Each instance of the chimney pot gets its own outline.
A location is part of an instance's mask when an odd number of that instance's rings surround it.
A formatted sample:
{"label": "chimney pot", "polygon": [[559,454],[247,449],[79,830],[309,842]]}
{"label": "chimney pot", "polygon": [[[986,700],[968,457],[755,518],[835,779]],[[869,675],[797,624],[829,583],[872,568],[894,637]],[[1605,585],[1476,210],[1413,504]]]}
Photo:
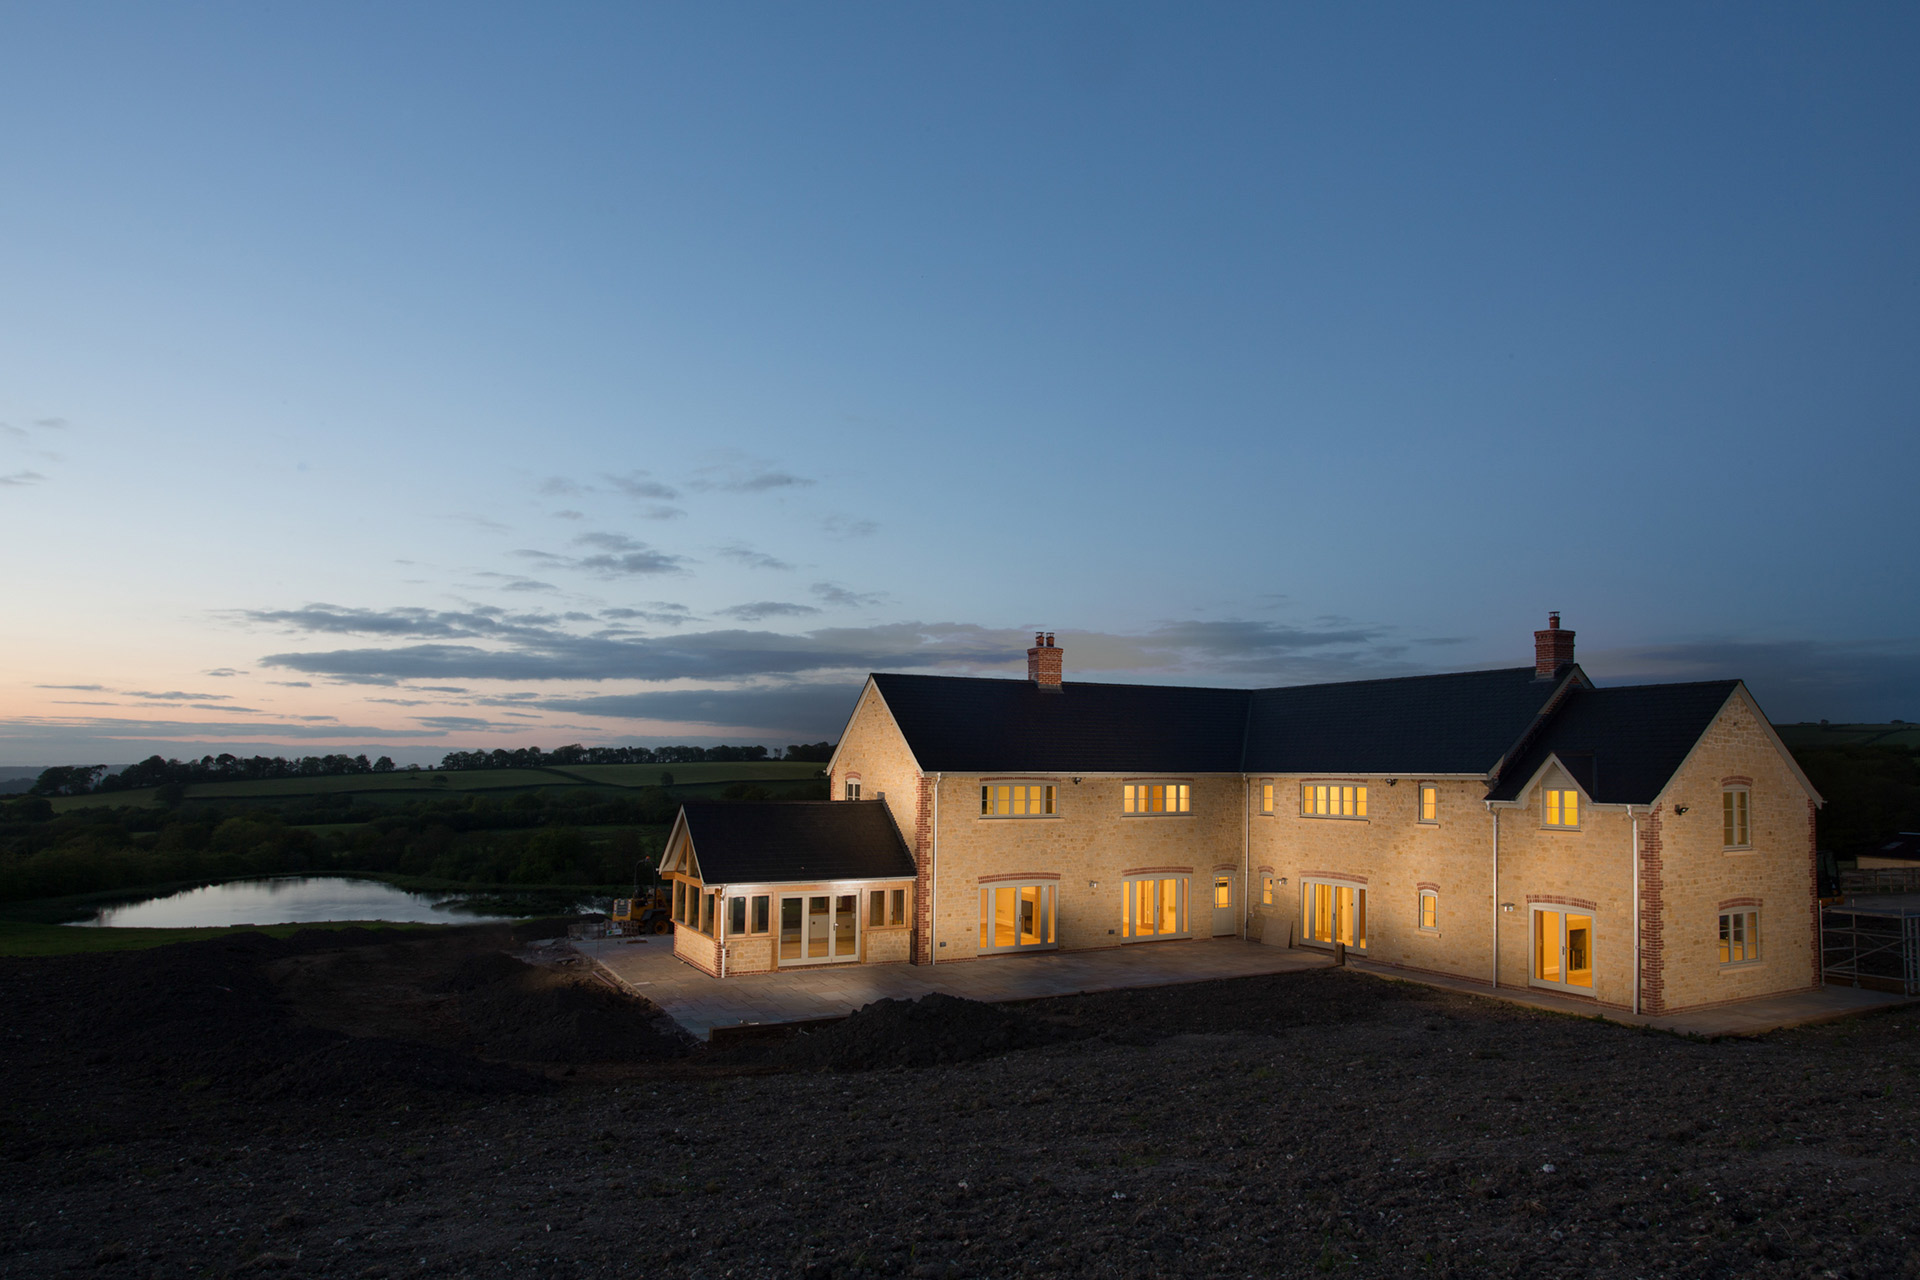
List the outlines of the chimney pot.
{"label": "chimney pot", "polygon": [[1553,610],[1549,615],[1549,628],[1534,632],[1536,657],[1536,679],[1553,679],[1566,667],[1575,663],[1574,632],[1560,627],[1561,614]]}
{"label": "chimney pot", "polygon": [[1027,651],[1029,680],[1042,689],[1060,690],[1062,683],[1062,652],[1054,643],[1054,633],[1038,632],[1035,638],[1035,646]]}

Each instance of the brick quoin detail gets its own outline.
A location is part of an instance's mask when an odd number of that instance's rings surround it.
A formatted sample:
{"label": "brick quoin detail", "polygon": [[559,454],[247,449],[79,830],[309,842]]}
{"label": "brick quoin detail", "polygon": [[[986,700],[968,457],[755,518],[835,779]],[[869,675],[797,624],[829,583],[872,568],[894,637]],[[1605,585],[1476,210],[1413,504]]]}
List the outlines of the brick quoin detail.
{"label": "brick quoin detail", "polygon": [[933,780],[923,773],[919,775],[917,789],[915,835],[913,856],[916,868],[915,917],[910,962],[914,964],[930,964],[933,958],[931,889],[932,883],[931,850],[933,831]]}
{"label": "brick quoin detail", "polygon": [[1597,904],[1590,900],[1551,894],[1528,894],[1525,899],[1529,905],[1537,903],[1552,905],[1563,905],[1581,909],[1591,912],[1597,910]]}
{"label": "brick quoin detail", "polygon": [[1640,879],[1641,909],[1641,1005],[1643,1013],[1658,1015],[1665,1012],[1665,967],[1663,939],[1664,883],[1662,812],[1656,808],[1648,817],[1641,830],[1641,875]]}
{"label": "brick quoin detail", "polygon": [[1818,881],[1818,861],[1816,819],[1817,807],[1810,797],[1807,802],[1808,887],[1810,920],[1810,945],[1816,986],[1822,981],[1824,957],[1821,953],[1821,929]]}

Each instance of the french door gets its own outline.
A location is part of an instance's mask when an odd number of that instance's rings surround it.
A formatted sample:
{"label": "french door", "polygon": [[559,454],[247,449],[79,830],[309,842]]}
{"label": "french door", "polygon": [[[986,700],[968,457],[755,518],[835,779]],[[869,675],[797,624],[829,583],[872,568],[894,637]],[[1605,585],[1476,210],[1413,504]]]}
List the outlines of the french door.
{"label": "french door", "polygon": [[1358,886],[1308,880],[1302,884],[1302,918],[1301,937],[1303,942],[1329,946],[1338,943],[1351,948],[1365,949],[1367,945],[1366,889]]}
{"label": "french door", "polygon": [[1592,915],[1559,909],[1536,907],[1533,913],[1533,958],[1531,978],[1533,984],[1590,993],[1593,986],[1594,933]]}
{"label": "french door", "polygon": [[781,966],[858,961],[858,895],[851,893],[826,894],[782,895],[780,902],[777,963]]}
{"label": "french door", "polygon": [[1056,929],[1056,885],[1049,882],[1017,885],[982,886],[980,893],[979,952],[987,953],[1056,948],[1057,944]]}

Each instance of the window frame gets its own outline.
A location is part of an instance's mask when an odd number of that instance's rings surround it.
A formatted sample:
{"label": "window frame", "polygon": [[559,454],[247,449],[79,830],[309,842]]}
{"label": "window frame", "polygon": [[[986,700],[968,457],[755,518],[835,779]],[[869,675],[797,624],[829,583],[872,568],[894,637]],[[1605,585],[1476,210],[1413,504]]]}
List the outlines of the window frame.
{"label": "window frame", "polygon": [[[1569,831],[1581,831],[1586,806],[1579,790],[1571,785],[1563,787],[1542,787],[1541,827],[1546,830]],[[1564,819],[1568,802],[1558,797],[1571,797],[1574,819],[1571,823],[1554,820],[1553,814]]]}
{"label": "window frame", "polygon": [[[1192,816],[1192,781],[1163,780],[1148,782],[1126,782],[1122,784],[1122,817],[1127,818],[1163,818]],[[1140,808],[1151,800],[1154,791],[1158,792],[1163,808]]]}
{"label": "window frame", "polygon": [[746,896],[736,894],[728,897],[726,914],[728,936],[746,936],[748,917]]}
{"label": "window frame", "polygon": [[[977,944],[976,955],[1007,955],[1060,949],[1059,880],[1029,880],[995,881],[978,886],[980,901],[978,927],[981,940]],[[997,911],[999,893],[1012,893],[1015,942],[1009,945],[989,944],[983,940],[992,929],[996,937],[1000,921]],[[1020,942],[1020,907],[1028,890],[1033,891],[1035,919],[1042,941],[1027,943]]]}
{"label": "window frame", "polygon": [[1753,849],[1752,826],[1751,785],[1731,784],[1722,787],[1722,822],[1723,850],[1729,852],[1745,852]]}
{"label": "window frame", "polygon": [[1434,889],[1419,889],[1416,895],[1416,928],[1419,933],[1439,934],[1440,930],[1438,907],[1440,893]]}
{"label": "window frame", "polygon": [[1420,825],[1439,826],[1439,789],[1437,783],[1419,783],[1416,789],[1416,823]]}
{"label": "window frame", "polygon": [[[1304,782],[1300,784],[1300,817],[1320,820],[1370,821],[1368,797],[1368,784],[1357,782]],[[1327,803],[1331,808],[1320,808]]]}
{"label": "window frame", "polygon": [[748,936],[761,936],[771,933],[771,894],[750,895],[751,903]]}
{"label": "window frame", "polygon": [[1256,800],[1257,812],[1263,816],[1276,816],[1277,784],[1273,779],[1266,779],[1259,782]]}
{"label": "window frame", "polygon": [[[1762,962],[1759,905],[1727,908],[1718,912],[1717,953],[1721,969],[1752,966]],[[1739,954],[1734,953],[1735,933],[1742,935],[1738,940]]]}
{"label": "window frame", "polygon": [[907,911],[906,907],[907,891],[903,886],[890,890],[889,905],[889,927],[904,926],[907,922]]}
{"label": "window frame", "polygon": [[[1058,818],[1057,783],[1020,781],[983,783],[980,787],[981,795],[981,810],[978,816],[983,820],[1025,820]],[[1043,807],[1041,811],[1014,812],[1015,805],[1028,807],[1039,802]],[[1005,797],[1006,811],[1000,811],[1002,797],[996,793],[1007,792]]]}
{"label": "window frame", "polygon": [[861,792],[862,788],[861,781],[858,777],[851,777],[844,780],[843,801],[857,801],[861,799]]}

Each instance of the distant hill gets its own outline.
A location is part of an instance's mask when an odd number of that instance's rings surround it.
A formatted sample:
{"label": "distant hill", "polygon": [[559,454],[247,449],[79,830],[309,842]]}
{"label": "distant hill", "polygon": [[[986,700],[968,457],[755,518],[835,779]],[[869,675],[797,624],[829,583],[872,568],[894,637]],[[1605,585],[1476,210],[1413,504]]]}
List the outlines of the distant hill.
{"label": "distant hill", "polygon": [[1920,724],[1897,720],[1886,723],[1850,723],[1807,722],[1773,725],[1785,744],[1793,750],[1842,746],[1888,746],[1920,749]]}

